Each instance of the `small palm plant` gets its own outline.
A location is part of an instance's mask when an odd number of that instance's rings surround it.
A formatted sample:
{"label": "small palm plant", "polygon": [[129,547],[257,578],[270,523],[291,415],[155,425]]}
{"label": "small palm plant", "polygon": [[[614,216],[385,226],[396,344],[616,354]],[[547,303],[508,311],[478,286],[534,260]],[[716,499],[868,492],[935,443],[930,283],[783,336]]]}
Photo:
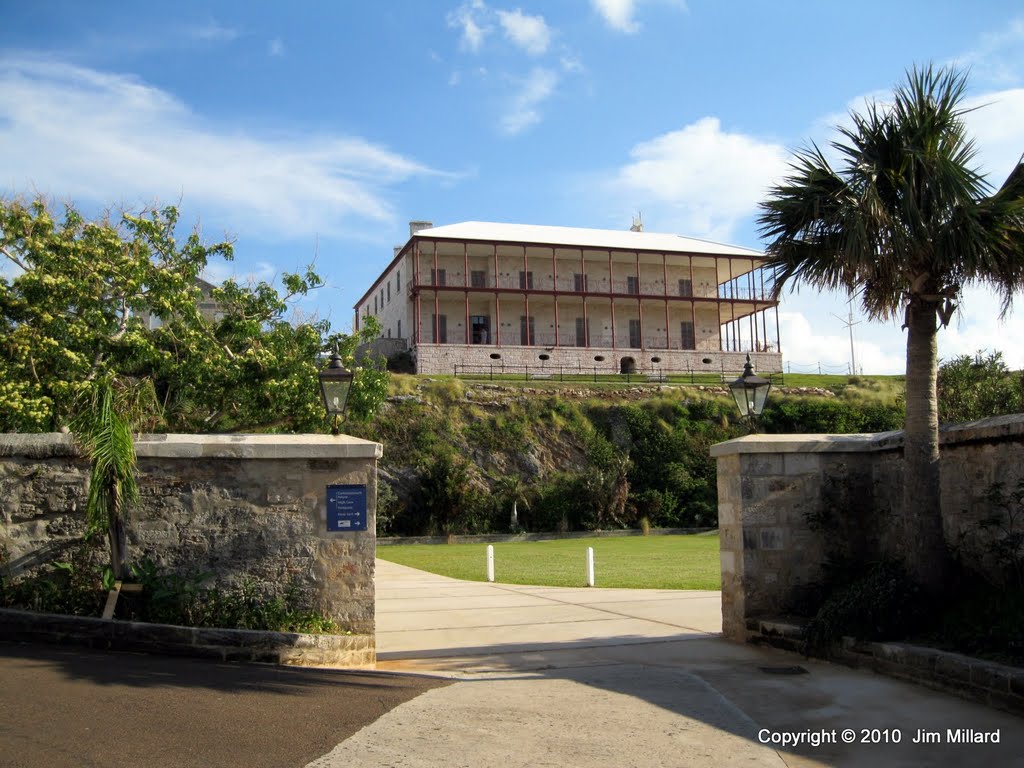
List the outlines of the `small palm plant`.
{"label": "small palm plant", "polygon": [[515,474],[501,476],[496,482],[495,489],[499,501],[504,505],[511,505],[510,524],[510,530],[514,533],[521,530],[518,514],[519,504],[528,510],[530,506],[528,489],[520,476]]}
{"label": "small palm plant", "polygon": [[72,424],[83,452],[90,459],[92,466],[86,509],[88,535],[107,532],[110,549],[110,565],[115,579],[124,579],[128,573],[126,533],[125,524],[128,510],[140,500],[136,474],[137,459],[133,439],[133,429],[157,411],[156,400],[151,381],[141,382],[102,377],[88,390],[85,404]]}

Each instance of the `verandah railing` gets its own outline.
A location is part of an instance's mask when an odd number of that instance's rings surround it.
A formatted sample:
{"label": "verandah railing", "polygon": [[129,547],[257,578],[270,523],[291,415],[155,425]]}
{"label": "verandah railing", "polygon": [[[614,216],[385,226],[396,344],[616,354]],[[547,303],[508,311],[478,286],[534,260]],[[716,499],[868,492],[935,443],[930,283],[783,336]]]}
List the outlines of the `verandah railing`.
{"label": "verandah railing", "polygon": [[[715,385],[726,384],[736,379],[739,374],[735,370],[722,368],[716,371],[688,369],[684,370],[668,370],[658,367],[638,368],[622,371],[619,365],[611,362],[601,365],[586,366],[582,365],[527,365],[507,364],[497,361],[490,364],[454,364],[454,377],[509,381],[554,380],[563,382],[582,381],[616,381],[628,383],[636,382],[681,383]],[[759,374],[780,385],[784,383],[783,372],[759,372]]]}

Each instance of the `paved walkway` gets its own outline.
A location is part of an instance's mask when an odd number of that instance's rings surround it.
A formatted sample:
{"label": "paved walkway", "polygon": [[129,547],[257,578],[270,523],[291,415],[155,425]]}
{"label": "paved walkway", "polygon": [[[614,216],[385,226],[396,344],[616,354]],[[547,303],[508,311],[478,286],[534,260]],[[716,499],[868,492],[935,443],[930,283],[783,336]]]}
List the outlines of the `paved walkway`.
{"label": "paved walkway", "polygon": [[[638,766],[958,766],[973,762],[1024,768],[1024,724],[1020,719],[913,685],[780,652],[729,643],[720,638],[719,594],[715,592],[690,592],[544,588],[456,581],[377,561],[377,633],[379,669],[454,677],[455,684],[429,691],[387,713],[309,766],[405,766],[411,768],[431,766]],[[999,733],[999,744],[947,743],[949,728]],[[920,730],[938,741],[914,744]],[[843,729],[852,729],[855,743],[843,744]],[[801,739],[799,746],[781,746],[782,738]]]}

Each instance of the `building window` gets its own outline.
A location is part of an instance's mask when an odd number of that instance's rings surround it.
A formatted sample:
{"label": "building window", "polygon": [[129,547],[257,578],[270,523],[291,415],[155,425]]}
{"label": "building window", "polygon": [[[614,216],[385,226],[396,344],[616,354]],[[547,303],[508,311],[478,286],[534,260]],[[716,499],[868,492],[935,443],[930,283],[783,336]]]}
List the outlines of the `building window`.
{"label": "building window", "polygon": [[641,325],[639,319],[629,319],[629,346],[632,348],[639,348],[642,346],[641,341]]}
{"label": "building window", "polygon": [[693,295],[692,279],[679,279],[678,286],[679,296],[684,297],[689,297]]}
{"label": "building window", "polygon": [[521,290],[533,289],[533,271],[519,271],[519,286]]}
{"label": "building window", "polygon": [[486,274],[486,270],[471,270],[471,287],[478,288],[483,288],[487,286]]}
{"label": "building window", "polygon": [[696,348],[695,339],[695,332],[694,323],[691,321],[681,321],[681,348],[684,349],[694,350]]}
{"label": "building window", "polygon": [[397,322],[397,326],[396,335],[399,338],[403,337],[402,336],[401,325],[401,320],[400,318]]}
{"label": "building window", "polygon": [[447,319],[446,315],[432,315],[432,328],[434,332],[434,343],[443,344],[447,344]]}
{"label": "building window", "polygon": [[521,338],[520,343],[525,346],[531,346],[535,344],[535,318],[532,316],[520,316],[520,322]]}
{"label": "building window", "polygon": [[578,317],[575,319],[576,339],[576,347],[585,347],[589,345],[589,318]]}
{"label": "building window", "polygon": [[400,293],[402,289],[401,282],[401,273],[399,269],[396,273],[396,279],[395,283],[396,287],[396,293]]}
{"label": "building window", "polygon": [[581,293],[587,290],[587,276],[580,273],[574,273],[574,292]]}
{"label": "building window", "polygon": [[387,330],[387,338],[391,338],[391,330],[389,327]]}
{"label": "building window", "polygon": [[436,269],[431,268],[431,284],[435,286],[446,286],[446,269]]}
{"label": "building window", "polygon": [[627,276],[627,293],[633,295],[639,295],[639,280],[637,276]]}
{"label": "building window", "polygon": [[387,301],[390,302],[391,298],[391,284],[392,283],[388,282],[386,287],[387,291]]}
{"label": "building window", "polygon": [[377,298],[375,294],[374,299],[374,314],[376,314],[378,310],[378,307]]}

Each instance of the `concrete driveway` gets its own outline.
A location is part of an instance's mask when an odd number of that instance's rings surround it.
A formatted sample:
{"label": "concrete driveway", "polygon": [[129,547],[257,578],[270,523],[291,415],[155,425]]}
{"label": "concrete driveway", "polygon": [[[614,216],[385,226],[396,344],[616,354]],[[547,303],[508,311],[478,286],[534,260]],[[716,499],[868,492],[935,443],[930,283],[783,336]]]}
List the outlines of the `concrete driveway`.
{"label": "concrete driveway", "polygon": [[[457,681],[448,687],[431,690],[385,714],[310,766],[577,766],[959,766],[971,762],[1024,767],[1024,724],[1020,719],[920,687],[778,651],[727,643],[720,638],[719,593],[549,588],[465,582],[440,577],[377,560],[378,669],[444,676]],[[946,743],[959,728],[998,734],[999,744]],[[941,740],[914,744],[920,732]]]}

